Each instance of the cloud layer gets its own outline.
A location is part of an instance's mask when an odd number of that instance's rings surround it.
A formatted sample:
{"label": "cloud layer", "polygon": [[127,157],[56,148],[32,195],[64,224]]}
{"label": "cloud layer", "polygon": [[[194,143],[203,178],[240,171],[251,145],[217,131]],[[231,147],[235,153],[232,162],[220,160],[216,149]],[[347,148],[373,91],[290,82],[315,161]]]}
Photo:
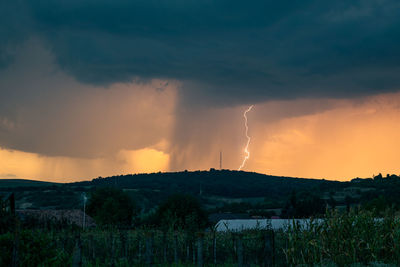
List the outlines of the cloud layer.
{"label": "cloud layer", "polygon": [[[380,145],[388,150],[398,137],[395,133],[381,144],[382,135],[372,133],[359,144],[353,134],[367,131],[375,123],[387,130],[397,123],[395,119],[398,109],[389,98],[399,99],[397,92],[400,88],[400,2],[393,0],[324,1],[309,0],[293,1],[207,1],[103,1],[76,0],[66,1],[43,0],[37,1],[19,0],[0,4],[0,164],[6,162],[9,166],[0,166],[0,173],[22,176],[33,173],[31,177],[82,177],[139,171],[196,169],[218,167],[219,150],[224,150],[224,167],[235,169],[242,160],[243,130],[242,111],[250,104],[257,104],[251,116],[254,158],[248,162],[249,169],[283,175],[308,176],[324,176],[310,170],[315,154],[308,154],[311,148],[327,162],[347,163],[339,160],[339,155],[351,151],[365,155],[357,164],[356,172],[373,159],[378,164],[362,173],[368,173],[380,168],[393,170],[363,149],[370,146],[369,137],[376,141],[371,149],[382,152]],[[373,108],[375,99],[385,98],[375,104],[383,109],[376,113],[362,113]],[[340,140],[343,150],[329,144],[330,139]],[[343,174],[325,166],[333,177]],[[357,148],[349,148],[350,143],[342,140],[353,140]],[[393,164],[393,155],[387,155],[386,162]],[[17,165],[24,160],[25,170]],[[360,111],[363,116],[353,115]],[[322,152],[318,147],[327,147]]]}
{"label": "cloud layer", "polygon": [[13,63],[6,69],[0,72],[0,85],[2,95],[0,109],[0,147],[52,156],[93,157],[99,157],[118,152],[122,149],[133,150],[154,146],[169,138],[174,120],[174,113],[176,98],[177,83],[173,81],[153,80],[146,82],[133,81],[129,83],[116,83],[107,88],[97,87],[80,83],[60,69],[54,62],[53,56],[44,49],[40,41],[30,39],[19,51]]}
{"label": "cloud layer", "polygon": [[107,84],[130,81],[134,78],[145,79],[176,79],[183,82],[182,98],[184,104],[214,105],[247,103],[257,101],[303,97],[346,97],[398,90],[400,85],[399,68],[400,53],[398,48],[400,44],[400,2],[392,0],[336,1],[332,2],[314,1],[254,1],[247,3],[240,1],[53,1],[21,1],[4,6],[0,32],[2,36],[0,45],[3,65],[11,60],[13,52],[6,47],[12,47],[33,35],[38,36],[47,44],[61,68],[78,80],[91,84]]}

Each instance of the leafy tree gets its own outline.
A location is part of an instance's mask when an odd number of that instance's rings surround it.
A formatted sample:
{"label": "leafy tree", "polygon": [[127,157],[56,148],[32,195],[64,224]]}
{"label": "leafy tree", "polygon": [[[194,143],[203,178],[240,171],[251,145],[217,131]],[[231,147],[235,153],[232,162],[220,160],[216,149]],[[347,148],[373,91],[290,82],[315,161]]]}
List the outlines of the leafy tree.
{"label": "leafy tree", "polygon": [[132,199],[125,193],[121,190],[113,188],[98,188],[96,191],[92,192],[88,203],[87,210],[88,214],[91,215],[98,224],[103,225],[131,226],[133,217],[135,213],[135,205]]}
{"label": "leafy tree", "polygon": [[300,201],[298,201],[295,211],[295,217],[300,218],[307,218],[311,216],[313,216],[324,215],[326,206],[325,202],[318,197],[314,195],[309,194],[304,196],[303,197]]}
{"label": "leafy tree", "polygon": [[334,198],[334,194],[330,194],[330,196],[328,202],[328,203],[331,208],[331,209],[335,209],[337,204],[336,200]]}
{"label": "leafy tree", "polygon": [[325,213],[325,209],[326,205],[325,202],[315,195],[308,192],[303,192],[297,196],[296,192],[292,192],[291,196],[287,202],[285,207],[282,211],[282,218],[305,218],[307,217],[321,215]]}
{"label": "leafy tree", "polygon": [[159,207],[157,211],[156,216],[158,223],[162,226],[167,226],[173,229],[179,229],[192,230],[194,231],[206,228],[208,224],[208,218],[206,212],[202,209],[200,204],[197,199],[190,195],[176,194],[171,196],[163,203]]}
{"label": "leafy tree", "polygon": [[381,196],[372,199],[362,205],[362,208],[367,209],[365,210],[371,211],[373,212],[375,216],[379,216],[383,215],[386,210],[386,209],[391,208],[391,205],[384,196],[380,195]]}
{"label": "leafy tree", "polygon": [[382,174],[380,173],[372,178],[376,181],[381,181],[383,178]]}

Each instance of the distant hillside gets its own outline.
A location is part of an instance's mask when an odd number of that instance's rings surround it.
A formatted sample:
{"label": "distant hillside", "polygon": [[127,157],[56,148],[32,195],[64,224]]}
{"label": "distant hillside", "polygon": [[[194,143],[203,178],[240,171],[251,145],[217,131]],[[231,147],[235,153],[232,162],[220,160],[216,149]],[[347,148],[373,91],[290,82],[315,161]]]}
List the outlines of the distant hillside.
{"label": "distant hillside", "polygon": [[294,190],[299,191],[341,186],[343,182],[314,179],[284,177],[272,176],[251,172],[224,170],[215,170],[211,169],[210,171],[193,171],[175,172],[125,175],[102,178],[98,178],[88,181],[69,184],[76,186],[114,186],[126,189],[146,190],[147,189],[165,192],[169,194],[178,192],[199,195],[201,190],[202,195],[209,195],[233,198],[244,198],[259,197],[280,198],[289,194]]}
{"label": "distant hillside", "polygon": [[357,178],[347,182],[272,176],[251,172],[210,169],[210,171],[194,171],[125,175],[104,178],[100,177],[89,181],[61,184],[35,181],[14,179],[0,180],[0,193],[15,192],[18,209],[77,209],[82,208],[83,194],[89,195],[97,187],[118,187],[128,193],[138,206],[142,214],[146,214],[151,211],[171,194],[180,193],[190,194],[197,197],[209,212],[230,212],[261,216],[269,216],[273,213],[278,215],[282,209],[290,212],[293,200],[308,210],[313,203],[322,202],[324,206],[328,205],[344,209],[354,206],[362,205],[370,209],[384,210],[389,207],[395,207],[400,210],[400,177],[393,175],[388,175],[384,177],[380,174],[374,178],[364,179]]}
{"label": "distant hillside", "polygon": [[214,208],[222,205],[245,202],[255,204],[267,201],[269,207],[280,207],[285,202],[292,191],[324,191],[324,188],[330,188],[341,187],[343,183],[332,181],[272,176],[251,172],[223,170],[216,170],[212,169],[208,171],[193,171],[141,174],[115,176],[106,178],[98,178],[88,181],[60,184],[26,180],[0,180],[0,192],[16,192],[18,208],[53,208],[57,209],[70,208],[79,208],[82,202],[82,193],[89,193],[97,187],[117,187],[122,189],[131,196],[144,212],[152,209],[171,194],[180,193],[190,194],[198,197],[207,208]]}
{"label": "distant hillside", "polygon": [[0,179],[0,188],[5,188],[24,187],[36,187],[49,186],[58,184],[59,183],[47,182],[34,180],[22,179]]}

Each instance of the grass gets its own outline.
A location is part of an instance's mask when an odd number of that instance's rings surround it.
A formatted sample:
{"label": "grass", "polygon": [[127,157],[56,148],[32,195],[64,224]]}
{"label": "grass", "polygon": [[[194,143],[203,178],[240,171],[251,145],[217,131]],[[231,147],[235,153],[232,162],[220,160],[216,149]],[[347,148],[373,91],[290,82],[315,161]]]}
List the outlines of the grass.
{"label": "grass", "polygon": [[340,214],[336,211],[328,212],[325,217],[322,223],[312,221],[305,227],[301,228],[298,224],[288,228],[287,234],[288,242],[288,247],[284,249],[287,261],[292,266],[316,264],[322,265],[331,262],[341,266],[348,266],[358,263],[365,265],[378,262],[381,264],[400,264],[400,249],[398,245],[400,241],[400,222],[389,210],[384,217],[378,219],[373,217],[373,212],[352,210],[350,213],[344,213]]}

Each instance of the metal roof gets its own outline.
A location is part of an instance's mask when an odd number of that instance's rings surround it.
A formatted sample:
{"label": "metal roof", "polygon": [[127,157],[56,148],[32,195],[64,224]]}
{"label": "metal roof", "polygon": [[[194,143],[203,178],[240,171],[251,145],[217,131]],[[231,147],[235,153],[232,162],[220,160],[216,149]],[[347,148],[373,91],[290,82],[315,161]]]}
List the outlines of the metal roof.
{"label": "metal roof", "polygon": [[[309,219],[236,219],[234,220],[220,220],[216,225],[216,230],[220,232],[227,231],[232,231],[239,232],[244,230],[257,229],[269,229],[276,230],[285,229],[289,226],[294,226],[292,225],[297,224],[301,227],[307,227],[311,220]],[[313,222],[322,223],[322,219],[313,219]]]}

